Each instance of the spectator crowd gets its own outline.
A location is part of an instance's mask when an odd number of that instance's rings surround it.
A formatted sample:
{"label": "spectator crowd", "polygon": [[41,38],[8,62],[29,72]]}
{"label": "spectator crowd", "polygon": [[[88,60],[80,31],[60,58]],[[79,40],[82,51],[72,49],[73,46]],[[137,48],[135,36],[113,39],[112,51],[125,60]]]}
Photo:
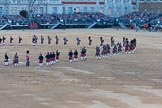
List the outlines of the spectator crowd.
{"label": "spectator crowd", "polygon": [[39,25],[54,25],[59,23],[69,25],[90,25],[94,23],[100,24],[103,25],[110,24],[114,25],[118,23],[122,23],[132,28],[136,27],[134,26],[138,26],[140,27],[148,24],[149,23],[152,25],[161,24],[162,22],[162,14],[153,13],[149,12],[134,12],[126,14],[117,18],[115,18],[116,19],[115,21],[113,17],[107,16],[101,13],[82,12],[78,12],[80,13],[66,14],[42,14],[34,15],[34,17],[30,18],[27,19],[20,15],[1,15],[0,18],[0,26],[2,26],[6,24],[13,25],[26,25],[33,26],[33,25],[35,26],[30,28],[38,28]]}

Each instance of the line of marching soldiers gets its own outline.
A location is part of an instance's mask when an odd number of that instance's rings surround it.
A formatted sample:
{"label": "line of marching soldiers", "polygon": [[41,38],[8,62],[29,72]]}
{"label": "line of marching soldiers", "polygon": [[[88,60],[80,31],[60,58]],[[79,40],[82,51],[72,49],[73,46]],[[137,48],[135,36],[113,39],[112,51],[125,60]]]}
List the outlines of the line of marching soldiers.
{"label": "line of marching soldiers", "polygon": [[[78,62],[78,54],[79,54],[76,48],[74,52],[71,50],[70,51],[68,54],[69,58],[69,62],[74,62],[72,61],[77,62]],[[80,53],[82,54],[80,54],[81,60],[82,61],[86,61],[87,57],[86,55],[87,49],[84,47],[82,48]]]}
{"label": "line of marching soldiers", "polygon": [[[130,40],[129,42],[128,38],[123,37],[123,47],[125,47],[125,52],[128,53],[131,51],[133,52],[135,50],[136,46],[136,39]],[[113,51],[112,52],[113,54],[122,52],[121,49],[122,51],[122,47],[121,43],[118,42],[116,45],[113,37],[111,37],[111,47],[113,47]],[[106,53],[108,53],[110,49],[110,46],[109,45],[105,45],[104,42],[104,41],[103,37],[99,37],[100,39],[100,46],[103,46],[104,51],[101,51]],[[35,34],[32,38],[32,44],[33,46],[37,45],[38,41],[38,38]],[[2,39],[0,36],[0,46],[3,45],[5,45],[6,36],[5,38],[3,35]],[[81,41],[82,40],[78,37],[76,37],[76,45],[79,46]],[[88,38],[88,45],[91,46],[92,46],[92,39],[90,35]],[[56,34],[55,39],[55,45],[58,45],[59,43],[59,38]],[[40,40],[40,44],[43,45],[44,43],[44,38],[41,34]],[[52,38],[49,35],[47,38],[48,41],[48,45],[52,44],[51,43]],[[13,46],[11,45],[13,45],[13,41],[14,39],[11,35],[10,37],[10,41],[9,45]],[[64,41],[64,45],[67,45],[68,40],[67,37],[64,37],[63,40]],[[18,44],[21,45],[22,45],[22,39],[19,35]],[[97,47],[96,48],[96,49],[99,53],[99,48]]]}
{"label": "line of marching soldiers", "polygon": [[[34,46],[38,45],[38,36],[34,35],[32,37],[32,45]],[[0,37],[0,46],[3,45],[5,45],[6,37],[4,36],[2,37]],[[12,45],[10,46],[14,45],[13,40],[14,42],[14,38],[11,36],[10,35],[9,41],[9,45]],[[44,39],[45,41],[44,36],[41,35],[40,40],[40,45],[44,45]],[[68,39],[69,38],[65,37],[63,39],[63,45],[67,45],[68,43]],[[78,37],[76,37],[76,45],[79,46],[81,42],[81,39]],[[59,45],[59,38],[56,34],[55,39],[55,45]],[[52,39],[49,35],[47,38],[47,44],[50,45],[52,40]],[[88,45],[91,46],[92,44],[92,39],[90,35],[88,38]],[[19,36],[18,40],[18,44],[21,45],[22,45],[22,39],[23,41],[22,37]]]}
{"label": "line of marching soldiers", "polygon": [[[60,53],[57,49],[56,52],[47,52],[47,54],[45,56],[46,60],[46,64],[47,66],[52,65],[56,63],[59,63],[59,59]],[[39,61],[39,66],[43,66],[43,60],[44,58],[42,54],[40,52],[40,56],[38,57]]]}
{"label": "line of marching soldiers", "polygon": [[[38,41],[38,38],[35,34],[32,38],[32,42],[33,46],[37,45]],[[65,37],[63,39],[63,45],[67,45],[68,43],[68,39],[69,38]],[[81,39],[78,37],[76,37],[76,45],[79,46],[81,42]],[[55,45],[59,45],[59,38],[56,34],[55,39]],[[91,46],[92,44],[92,39],[90,35],[88,38],[88,45]],[[47,40],[48,45],[50,45],[52,40],[53,39],[49,36],[48,35]],[[43,45],[44,43],[44,38],[41,34],[40,40],[40,44]]]}
{"label": "line of marching soldiers", "polygon": [[[0,37],[0,46],[2,45],[6,45],[5,44],[6,37],[4,36],[2,37]],[[9,45],[11,45],[12,47],[13,43],[14,38],[11,36],[10,35]],[[19,35],[18,44],[21,45],[22,45],[22,39]]]}
{"label": "line of marching soldiers", "polygon": [[[103,58],[111,56],[111,54],[115,55],[122,54],[123,52],[123,47],[125,48],[125,52],[126,54],[129,53],[135,53],[136,47],[136,40],[135,38],[129,41],[128,38],[123,37],[123,45],[120,43],[119,42],[115,44],[114,38],[112,36],[111,39],[111,46],[108,44],[104,44],[104,41],[102,37],[100,37],[100,42],[101,42],[99,46],[96,46],[96,51],[95,55],[96,59],[101,59],[102,56]],[[112,49],[112,54],[111,51],[111,47]],[[100,50],[102,47],[102,51]]]}
{"label": "line of marching soldiers", "polygon": [[[52,52],[47,52],[47,55],[46,53],[45,58],[41,52],[38,58],[38,62],[40,67],[42,67],[44,63],[44,57],[46,60],[46,64],[47,66],[52,65],[56,63],[60,63],[59,62],[60,53],[57,49],[55,53],[54,51]],[[70,50],[68,54],[69,58],[68,57],[69,61],[70,62],[74,62],[72,61],[77,62],[78,62],[78,54],[79,54],[77,50],[76,48],[74,52],[71,51],[73,50]],[[81,56],[80,54],[81,58],[81,61],[85,61],[87,59],[86,54],[87,49],[84,47],[81,49]],[[19,58],[17,53],[16,52],[13,58],[13,64],[15,67],[19,66]],[[4,60],[4,65],[7,66],[9,65],[10,59],[7,53],[5,53]],[[26,53],[26,66],[30,66],[30,59],[29,50],[27,50]]]}
{"label": "line of marching soldiers", "polygon": [[123,37],[123,47],[125,47],[125,52],[128,53],[135,53],[136,47],[136,45],[137,43],[135,38],[129,41],[128,38]]}
{"label": "line of marching soldiers", "polygon": [[[47,52],[46,56],[45,54],[46,61],[46,65],[51,65],[57,63],[59,63],[59,59],[60,53],[57,49],[55,53],[54,51],[52,52]],[[17,52],[16,52],[13,58],[13,64],[15,67],[19,66],[19,58]],[[40,67],[43,66],[44,58],[43,54],[41,52],[38,58],[38,62]],[[7,53],[5,53],[4,60],[4,65],[7,66],[9,65],[10,59]],[[30,59],[29,50],[27,50],[26,53],[26,66],[30,66]]]}
{"label": "line of marching soldiers", "polygon": [[[33,46],[37,45],[38,39],[38,38],[35,34],[32,38],[32,44]],[[58,45],[59,43],[59,38],[56,34],[55,39],[55,45]],[[49,36],[48,35],[47,40],[48,45],[50,45],[52,40],[53,39]],[[44,43],[44,38],[41,34],[40,40],[40,44],[43,45]],[[64,43],[64,45],[67,45],[68,40],[65,36],[63,39]]]}

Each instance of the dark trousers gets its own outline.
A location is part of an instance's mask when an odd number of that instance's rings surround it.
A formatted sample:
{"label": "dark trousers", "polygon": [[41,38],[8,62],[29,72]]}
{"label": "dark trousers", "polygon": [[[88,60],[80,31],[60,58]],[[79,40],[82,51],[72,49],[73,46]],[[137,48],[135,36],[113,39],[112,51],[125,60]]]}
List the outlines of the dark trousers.
{"label": "dark trousers", "polygon": [[27,61],[26,64],[26,66],[30,66],[30,61]]}

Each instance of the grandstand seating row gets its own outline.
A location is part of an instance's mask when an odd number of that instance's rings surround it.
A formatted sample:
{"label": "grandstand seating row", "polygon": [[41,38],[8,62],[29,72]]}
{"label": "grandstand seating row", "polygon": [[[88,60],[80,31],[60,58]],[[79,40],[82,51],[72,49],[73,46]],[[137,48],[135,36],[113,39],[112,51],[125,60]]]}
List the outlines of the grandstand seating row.
{"label": "grandstand seating row", "polygon": [[[12,26],[11,25],[15,27],[18,26],[29,26],[29,28],[38,28],[41,27],[41,28],[43,27],[38,25],[43,25],[50,26],[47,28],[55,28],[54,24],[55,25],[60,25],[58,24],[67,25],[89,25],[86,27],[90,27],[97,24],[100,25],[114,25],[125,26],[129,26],[129,28],[132,24],[136,24],[137,27],[137,25],[140,27],[144,26],[145,24],[150,23],[151,25],[155,25],[157,24],[162,25],[162,14],[151,13],[147,12],[134,12],[127,14],[118,18],[112,18],[101,13],[82,13],[64,14],[53,14],[40,15],[36,15],[31,19],[27,19],[23,17],[20,15],[1,15],[0,18],[0,26],[2,29],[8,26]],[[34,24],[34,27],[33,26]]]}

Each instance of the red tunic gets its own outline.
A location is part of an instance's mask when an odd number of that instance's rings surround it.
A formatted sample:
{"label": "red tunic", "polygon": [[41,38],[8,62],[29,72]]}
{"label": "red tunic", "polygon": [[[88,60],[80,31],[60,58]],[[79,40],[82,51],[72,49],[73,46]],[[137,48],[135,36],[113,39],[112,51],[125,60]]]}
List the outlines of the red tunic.
{"label": "red tunic", "polygon": [[29,61],[30,59],[28,53],[26,56],[26,61]]}

